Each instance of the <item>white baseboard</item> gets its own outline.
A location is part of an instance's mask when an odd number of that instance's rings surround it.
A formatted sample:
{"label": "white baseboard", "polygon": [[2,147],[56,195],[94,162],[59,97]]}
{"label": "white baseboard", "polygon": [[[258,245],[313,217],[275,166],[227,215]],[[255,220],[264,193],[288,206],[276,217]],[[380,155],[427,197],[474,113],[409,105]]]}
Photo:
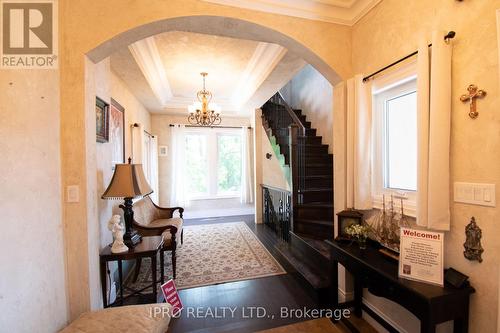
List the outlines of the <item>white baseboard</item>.
{"label": "white baseboard", "polygon": [[[388,323],[399,332],[402,333],[408,333],[408,331],[403,328],[374,305],[364,298],[362,300],[363,304],[369,308],[375,313]],[[368,313],[364,312],[364,314],[372,318]],[[373,320],[376,322],[375,318]]]}
{"label": "white baseboard", "polygon": [[338,290],[340,298],[339,301],[342,302],[348,301],[353,299],[354,297],[354,292],[347,292],[341,288],[339,286]]}
{"label": "white baseboard", "polygon": [[[363,304],[369,308],[375,313],[401,333],[408,333],[408,331],[403,328],[393,320],[389,317],[380,309],[373,304],[368,301],[367,299],[363,298],[362,300]],[[354,292],[348,292],[340,287],[338,288],[339,296],[339,302],[343,302],[351,300],[354,298]],[[367,312],[363,313],[373,319],[373,321],[379,323],[375,319],[370,316]]]}

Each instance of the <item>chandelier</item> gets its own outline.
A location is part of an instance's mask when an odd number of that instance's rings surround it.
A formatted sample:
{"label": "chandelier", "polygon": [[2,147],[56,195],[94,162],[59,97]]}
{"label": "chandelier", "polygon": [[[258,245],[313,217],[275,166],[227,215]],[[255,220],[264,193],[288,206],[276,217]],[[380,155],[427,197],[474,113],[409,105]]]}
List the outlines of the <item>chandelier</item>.
{"label": "chandelier", "polygon": [[215,104],[210,102],[212,98],[212,93],[205,88],[205,80],[208,73],[204,72],[200,73],[203,78],[203,89],[197,92],[197,97],[198,101],[187,107],[189,111],[188,122],[191,124],[203,126],[212,126],[221,124],[220,112],[220,108]]}

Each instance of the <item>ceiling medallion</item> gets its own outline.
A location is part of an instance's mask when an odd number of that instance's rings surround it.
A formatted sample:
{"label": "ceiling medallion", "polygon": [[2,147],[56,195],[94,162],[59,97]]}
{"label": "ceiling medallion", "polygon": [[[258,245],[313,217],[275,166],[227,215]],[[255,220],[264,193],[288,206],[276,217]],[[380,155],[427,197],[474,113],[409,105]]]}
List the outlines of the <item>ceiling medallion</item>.
{"label": "ceiling medallion", "polygon": [[189,111],[188,121],[190,124],[204,126],[212,126],[221,124],[220,112],[220,108],[215,104],[210,102],[212,98],[212,93],[205,88],[205,80],[208,73],[204,72],[200,73],[203,78],[203,89],[197,92],[197,97],[198,101],[187,107]]}

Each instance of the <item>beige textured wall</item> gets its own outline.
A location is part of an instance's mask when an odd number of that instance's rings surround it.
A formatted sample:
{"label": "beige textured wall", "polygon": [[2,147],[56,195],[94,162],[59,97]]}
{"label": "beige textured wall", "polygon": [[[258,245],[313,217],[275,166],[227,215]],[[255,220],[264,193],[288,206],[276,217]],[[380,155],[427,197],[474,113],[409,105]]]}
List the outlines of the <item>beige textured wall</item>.
{"label": "beige textured wall", "polygon": [[[141,125],[141,130],[151,131],[151,121],[149,113],[128,89],[124,82],[113,72],[111,71],[109,57],[96,65],[94,71],[94,78],[96,95],[108,103],[111,103],[111,98],[117,101],[125,110],[125,158],[127,159],[131,154],[131,133],[130,124],[137,123]],[[112,240],[112,236],[110,232],[107,228],[107,223],[113,214],[119,214],[123,217],[123,210],[118,207],[121,202],[114,200],[104,200],[100,197],[107,187],[111,179],[113,174],[111,153],[112,149],[111,143],[97,143],[94,139],[96,159],[95,170],[96,191],[92,196],[97,208],[97,217],[94,225],[90,224],[95,236],[99,241],[93,243],[93,249],[89,251],[89,261],[95,260],[91,253],[96,254],[101,249],[109,244]],[[89,268],[96,270],[90,275],[94,279],[90,281],[93,294],[91,308],[102,308],[102,301],[100,293],[100,284],[98,268],[95,264]],[[116,264],[111,264],[110,268],[112,276],[116,268]],[[134,144],[137,145],[141,140],[134,137]],[[141,160],[141,156],[134,156],[136,162]],[[134,151],[137,151],[134,146]]]}
{"label": "beige textured wall", "polygon": [[294,76],[292,80],[288,82],[286,86],[281,90],[287,103],[293,108],[302,110],[302,114],[307,116],[307,120],[311,122],[313,128],[317,128],[317,135],[322,137],[322,143],[329,145],[329,152],[333,154],[333,136],[332,132],[334,115],[333,110],[333,86],[315,69],[310,65],[306,65],[303,69]]}
{"label": "beige textured wall", "polygon": [[253,111],[251,121],[253,129],[254,127],[253,134],[254,166],[253,165],[254,175],[254,180],[255,216],[255,223],[262,223],[262,189],[261,184],[263,183],[262,156],[262,134],[263,130],[262,123],[262,109],[257,109]]}
{"label": "beige textured wall", "polygon": [[[467,1],[429,0],[410,1],[384,0],[354,26],[352,35],[353,41],[352,60],[354,72],[368,74],[416,50],[418,37],[423,34],[430,40],[431,30],[438,29],[445,31],[454,30],[457,34],[453,42],[451,160],[451,181],[495,183],[497,190],[496,197],[500,196],[500,155],[497,150],[500,145],[500,114],[497,109],[500,102],[498,77],[499,73],[495,10],[500,8],[500,0]],[[500,218],[500,207],[488,208],[451,202],[451,231],[445,234],[445,267],[451,266],[468,275],[477,292],[471,297],[470,318],[470,332],[495,332],[497,323],[498,291],[498,259],[500,252],[500,244],[498,240],[498,222]],[[483,232],[482,244],[485,250],[482,263],[470,262],[463,257],[464,227],[474,215]],[[418,332],[418,323],[410,315],[391,304],[372,297],[369,301],[392,314],[391,318],[409,332]],[[466,87],[472,83],[487,91],[488,96],[478,102],[479,117],[472,121],[467,115],[469,107],[459,101],[459,96],[466,92]]]}
{"label": "beige textured wall", "polygon": [[64,325],[68,316],[61,207],[62,195],[60,185],[60,125],[58,93],[59,89],[59,79],[57,71],[49,70],[0,70],[0,114],[2,121],[0,132],[0,149],[2,160],[0,167],[0,202],[2,237],[0,244],[0,294],[1,332],[54,332]]}
{"label": "beige textured wall", "polygon": [[[288,183],[281,168],[280,164],[273,150],[270,142],[268,137],[263,129],[261,132],[261,155],[257,158],[260,160],[260,164],[262,168],[262,184],[274,187],[281,189],[290,190],[289,184]],[[272,154],[271,159],[267,159],[265,155],[268,153]]]}
{"label": "beige textured wall", "polygon": [[[158,146],[167,146],[168,151],[167,156],[164,157],[158,156],[159,165],[159,202],[161,206],[167,207],[170,205],[171,177],[172,164],[171,145],[170,124],[189,124],[187,120],[187,110],[185,115],[168,115],[152,114],[151,120],[152,134],[157,135],[158,137]],[[228,126],[250,126],[250,118],[238,117],[226,117],[222,116],[222,121],[221,125]]]}

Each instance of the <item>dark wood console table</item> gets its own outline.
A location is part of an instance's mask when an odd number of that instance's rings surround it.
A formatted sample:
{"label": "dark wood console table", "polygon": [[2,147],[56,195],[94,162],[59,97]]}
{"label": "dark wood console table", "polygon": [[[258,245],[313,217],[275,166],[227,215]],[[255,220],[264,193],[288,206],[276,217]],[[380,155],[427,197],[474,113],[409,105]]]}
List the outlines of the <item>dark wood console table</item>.
{"label": "dark wood console table", "polygon": [[[120,304],[123,305],[124,300],[132,296],[141,294],[148,286],[139,290],[133,290],[124,285],[122,263],[123,260],[133,260],[139,258],[149,257],[151,259],[152,281],[152,300],[155,304],[157,301],[157,254],[160,253],[160,272],[161,270],[160,284],[163,284],[164,280],[164,264],[163,251],[161,251],[163,244],[163,236],[150,236],[142,238],[141,242],[127,252],[121,253],[111,253],[111,245],[104,248],[100,253],[100,271],[103,302],[103,308]],[[119,285],[119,294],[116,301],[112,304],[108,304],[107,300],[106,283],[107,276],[106,273],[106,264],[110,261],[118,261]],[[123,292],[126,287],[131,290],[132,294],[124,297]]]}
{"label": "dark wood console table", "polygon": [[[454,319],[454,333],[467,333],[468,329],[469,296],[476,291],[470,286],[458,289],[446,284],[442,287],[404,279],[398,277],[398,263],[379,252],[376,244],[370,242],[366,250],[360,250],[356,243],[350,243],[334,241],[325,241],[330,245],[331,255],[331,297],[334,308],[346,307],[346,305],[354,304],[354,315],[361,316],[363,309],[373,316],[372,310],[362,304],[362,298],[363,288],[367,288],[372,294],[389,299],[401,305],[421,320],[421,333],[434,333],[437,324]],[[354,302],[343,304],[338,302],[338,263],[343,265],[354,277]],[[392,332],[398,332],[380,318],[375,318],[387,329]]]}

